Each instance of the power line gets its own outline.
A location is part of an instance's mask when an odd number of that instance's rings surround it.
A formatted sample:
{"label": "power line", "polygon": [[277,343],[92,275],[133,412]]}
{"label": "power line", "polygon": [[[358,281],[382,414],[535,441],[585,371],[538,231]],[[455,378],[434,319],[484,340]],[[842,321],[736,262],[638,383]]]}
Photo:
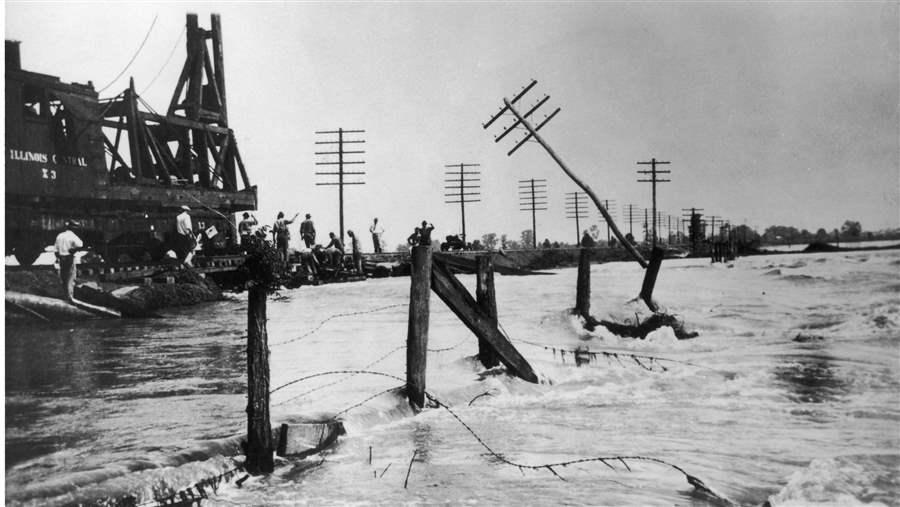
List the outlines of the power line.
{"label": "power line", "polygon": [[[366,130],[347,130],[340,128],[333,131],[315,131],[317,135],[337,135],[337,141],[316,141],[315,145],[337,145],[337,151],[331,151],[315,152],[315,155],[325,155],[327,160],[314,163],[316,165],[337,166],[337,172],[315,172],[316,175],[338,176],[338,182],[317,182],[316,186],[338,186],[339,202],[339,215],[340,241],[344,242],[344,201],[343,197],[345,185],[361,185],[366,183],[357,181],[349,182],[344,180],[345,175],[364,175],[365,171],[344,171],[344,165],[351,165],[364,164],[364,161],[348,161],[343,159],[345,155],[364,154],[365,150],[345,150],[344,145],[349,144],[360,144],[366,142],[362,140],[344,140],[344,134],[362,134]],[[336,162],[326,157],[330,155],[338,155]]]}
{"label": "power line", "polygon": [[476,170],[466,171],[466,168],[479,167],[481,164],[472,164],[458,163],[460,164],[445,165],[445,168],[459,168],[458,172],[449,170],[445,170],[445,177],[456,179],[445,179],[445,199],[445,203],[450,204],[460,204],[462,235],[462,240],[465,244],[467,240],[465,221],[465,204],[468,203],[480,202],[480,185],[473,182],[480,182],[480,170]]}
{"label": "power line", "polygon": [[156,15],[153,20],[142,42],[133,55],[131,59],[128,63],[116,77],[108,84],[97,92],[98,94],[103,92],[113,84],[124,74],[140,53],[145,44],[148,39],[157,20],[158,15]]}
{"label": "power line", "polygon": [[547,199],[547,188],[546,179],[532,179],[519,180],[519,187],[520,211],[531,211],[532,215],[532,230],[533,248],[537,248],[536,218],[535,211],[546,211]]}
{"label": "power line", "polygon": [[168,64],[179,46],[182,38],[186,32],[186,26],[182,31],[173,47],[164,64],[160,68],[154,77],[146,87],[142,90],[141,95],[145,94],[152,86],[161,74]]}
{"label": "power line", "polygon": [[650,182],[652,185],[652,234],[651,239],[652,247],[655,248],[657,241],[657,223],[656,200],[656,183],[672,181],[665,179],[659,179],[657,174],[668,174],[672,171],[666,170],[659,170],[655,167],[658,165],[670,164],[670,161],[659,161],[652,157],[651,161],[645,162],[637,162],[638,165],[651,165],[651,171],[643,170],[636,171],[640,174],[647,174],[651,175],[651,179],[639,179],[638,182]]}

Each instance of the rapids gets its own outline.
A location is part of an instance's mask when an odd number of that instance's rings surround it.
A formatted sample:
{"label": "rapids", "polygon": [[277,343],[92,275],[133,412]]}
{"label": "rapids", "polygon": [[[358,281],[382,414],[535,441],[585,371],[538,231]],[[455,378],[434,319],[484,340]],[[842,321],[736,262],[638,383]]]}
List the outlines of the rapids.
{"label": "rapids", "polygon": [[[650,461],[585,462],[549,469],[520,469],[501,460],[535,466],[597,457],[644,456],[674,464],[741,505],[900,504],[900,250],[885,251],[748,257],[726,265],[699,259],[666,260],[654,296],[666,310],[679,315],[700,337],[679,342],[666,327],[641,340],[617,338],[601,328],[590,334],[567,311],[574,305],[576,269],[560,269],[552,276],[495,276],[499,315],[503,329],[540,375],[542,384],[530,384],[478,367],[476,340],[437,298],[432,296],[427,388],[477,435],[477,440],[449,411],[436,407],[414,415],[395,390],[403,381],[367,373],[323,375],[275,389],[307,375],[344,370],[373,371],[404,378],[409,278],[393,278],[282,291],[268,301],[273,423],[341,411],[347,433],[322,456],[279,461],[275,474],[236,484],[238,473],[218,482],[203,505],[483,504],[488,505],[715,505],[696,495],[679,470]],[[140,506],[233,470],[241,461],[238,437],[246,425],[246,296],[237,295],[224,302],[167,310],[164,319],[92,321],[75,325],[43,324],[6,328],[6,428],[5,500],[8,505],[66,505],[132,496]],[[624,319],[634,315],[643,270],[629,262],[593,265],[591,309],[595,317]],[[575,363],[573,349],[617,353]],[[636,363],[629,354],[674,360]],[[459,277],[474,292],[474,276]]]}

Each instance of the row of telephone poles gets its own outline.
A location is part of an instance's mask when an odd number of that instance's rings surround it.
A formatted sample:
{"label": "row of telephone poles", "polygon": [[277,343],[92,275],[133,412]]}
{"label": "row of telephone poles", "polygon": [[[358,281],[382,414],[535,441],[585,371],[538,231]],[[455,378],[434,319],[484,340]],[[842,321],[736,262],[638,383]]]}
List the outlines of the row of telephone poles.
{"label": "row of telephone poles", "polygon": [[[639,161],[635,164],[651,168],[636,171],[642,177],[636,181],[651,184],[651,209],[642,209],[630,203],[623,207],[623,221],[628,224],[629,237],[634,238],[634,223],[642,224],[645,238],[656,248],[658,241],[658,232],[663,222],[668,222],[668,239],[672,237],[672,218],[676,219],[676,237],[683,238],[682,224],[687,223],[692,245],[696,249],[696,241],[706,235],[702,232],[709,222],[714,236],[716,222],[726,225],[722,217],[706,216],[707,220],[701,220],[703,210],[695,208],[685,209],[682,221],[671,216],[665,217],[657,208],[657,184],[672,181],[661,177],[671,174],[670,170],[659,169],[658,166],[672,164],[655,158],[648,161]],[[334,167],[333,171],[316,171],[317,176],[336,177],[335,181],[316,182],[316,186],[337,186],[340,239],[344,242],[344,186],[366,184],[358,179],[366,172],[348,170],[347,166],[366,164],[358,156],[366,152],[361,149],[351,149],[356,145],[366,143],[361,137],[365,130],[340,128],[336,130],[316,131],[316,135],[326,136],[324,141],[316,141],[315,145],[328,145],[327,151],[316,151],[315,155],[323,158],[314,165]],[[480,202],[480,163],[462,163],[445,165],[445,203],[460,205],[462,240],[467,242],[465,205]],[[532,216],[532,248],[537,246],[537,230],[536,211],[547,211],[547,179],[521,179],[518,186],[520,211],[529,211]],[[588,219],[591,196],[583,190],[565,193],[565,206],[566,218],[575,220],[576,229],[576,243],[581,244],[581,221]],[[608,244],[611,239],[611,229],[615,229],[615,199],[595,200],[600,209],[599,219],[606,224]],[[546,94],[515,121],[513,125],[494,138],[498,143],[550,99]],[[559,111],[558,107],[509,151],[509,156],[535,135]],[[534,81],[509,102],[516,102],[535,85]],[[486,124],[485,129],[498,118],[499,113]]]}

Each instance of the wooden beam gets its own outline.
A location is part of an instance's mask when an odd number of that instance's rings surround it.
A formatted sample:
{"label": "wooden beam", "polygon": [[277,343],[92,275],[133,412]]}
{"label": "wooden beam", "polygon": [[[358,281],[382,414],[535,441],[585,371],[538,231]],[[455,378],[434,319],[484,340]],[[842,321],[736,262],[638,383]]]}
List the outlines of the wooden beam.
{"label": "wooden beam", "polygon": [[237,145],[236,140],[232,134],[230,134],[232,138],[232,145],[234,152],[235,160],[237,161],[244,185],[244,188],[250,188],[249,180]]}
{"label": "wooden beam", "polygon": [[157,163],[152,166],[158,168],[160,172],[153,175],[158,181],[161,175],[164,179],[163,181],[168,182],[169,178],[167,169],[163,161],[162,154],[155,142],[155,140],[147,129],[145,123],[140,125],[144,132],[144,136],[148,139],[148,147],[151,153],[156,160]]}
{"label": "wooden beam", "polygon": [[432,263],[432,273],[431,288],[439,297],[476,336],[485,339],[494,349],[497,353],[500,361],[506,366],[509,372],[529,382],[538,383],[538,379],[530,365],[524,358],[499,330],[494,322],[478,308],[477,303],[462,283],[451,274],[447,268],[436,257]]}
{"label": "wooden beam", "polygon": [[145,133],[150,142],[150,145],[159,163],[159,166],[165,179],[165,184],[169,184],[171,180],[169,168],[177,169],[177,166],[169,150],[168,145],[161,145],[148,126],[144,125],[145,129]]}
{"label": "wooden beam", "polygon": [[216,80],[209,54],[207,51],[204,51],[204,65],[207,76],[208,86],[212,86],[213,93],[216,100],[216,105],[218,110],[216,113],[217,118],[222,106],[222,101],[218,86],[217,80]]}
{"label": "wooden beam", "polygon": [[128,103],[128,134],[130,158],[132,163],[131,166],[136,177],[143,177],[142,165],[141,148],[139,138],[139,121],[137,112],[136,97],[134,87],[134,82],[132,77],[129,88],[125,91],[125,96]]}
{"label": "wooden beam", "polygon": [[118,152],[106,137],[104,134],[104,142],[111,153],[113,159],[118,161],[122,166],[130,170],[129,166],[124,160]]}
{"label": "wooden beam", "polygon": [[409,402],[414,408],[420,409],[424,407],[426,383],[427,348],[428,342],[430,293],[432,264],[432,254],[430,244],[413,247],[411,254],[411,281],[407,344],[406,389]]}
{"label": "wooden beam", "polygon": [[193,56],[189,51],[184,65],[180,75],[168,109],[167,115],[174,115],[175,111],[181,108],[179,102],[183,90],[188,78],[193,62]]}
{"label": "wooden beam", "polygon": [[661,247],[654,247],[651,253],[650,263],[646,270],[640,294],[640,298],[645,302],[651,311],[658,312],[658,307],[652,300],[652,295],[665,252]]}
{"label": "wooden beam", "polygon": [[228,126],[226,91],[224,61],[222,43],[222,30],[219,14],[211,14],[211,21],[213,56],[215,67],[215,77],[220,98],[220,102],[221,108],[220,113],[222,126]]}
{"label": "wooden beam", "polygon": [[184,117],[171,115],[165,116],[141,111],[138,114],[141,119],[145,121],[154,121],[162,124],[166,124],[172,126],[177,126],[197,130],[203,130],[219,134],[225,134],[231,131],[227,128],[220,127],[189,119]]}
{"label": "wooden beam", "polygon": [[[489,254],[476,256],[477,267],[476,282],[476,298],[478,306],[485,315],[491,320],[493,325],[497,326],[498,318],[494,281],[492,256]],[[478,357],[484,368],[492,368],[500,364],[497,353],[487,340],[479,336],[478,341]]]}
{"label": "wooden beam", "polygon": [[576,292],[576,301],[574,313],[586,319],[590,316],[590,295],[591,291],[590,282],[590,250],[587,248],[580,248]]}

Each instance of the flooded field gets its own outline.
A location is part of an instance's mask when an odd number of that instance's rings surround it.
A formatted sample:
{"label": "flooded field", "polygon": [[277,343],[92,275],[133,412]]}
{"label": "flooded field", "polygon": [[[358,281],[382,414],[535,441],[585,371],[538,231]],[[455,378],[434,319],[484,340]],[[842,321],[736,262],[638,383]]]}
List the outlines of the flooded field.
{"label": "flooded field", "polygon": [[[591,461],[553,468],[521,469],[503,461],[534,466],[600,457],[639,456],[674,464],[737,503],[751,505],[900,504],[900,251],[754,256],[725,265],[694,258],[664,262],[655,298],[701,336],[678,342],[669,328],[659,329],[644,340],[620,339],[602,330],[588,334],[567,311],[574,305],[576,269],[556,270],[552,276],[495,277],[501,325],[544,382],[535,385],[502,375],[484,375],[476,360],[477,340],[435,296],[432,301],[427,388],[453,411],[433,407],[415,416],[395,390],[403,381],[371,373],[328,373],[272,392],[272,424],[353,408],[342,415],[347,431],[335,448],[318,457],[281,462],[271,477],[249,479],[238,487],[233,476],[219,482],[203,505],[483,504],[488,505],[706,505],[677,469],[651,460]],[[228,301],[166,311],[164,318],[6,328],[6,504],[11,505],[63,505],[131,495],[142,505],[234,470],[242,458],[236,437],[246,428],[246,295],[237,295]],[[352,369],[404,377],[409,278],[393,278],[284,291],[268,301],[273,389],[309,375]],[[636,264],[612,263],[592,266],[592,309],[597,318],[632,318],[643,271]],[[577,366],[570,352],[578,347],[616,353]],[[673,360],[636,361],[629,354]],[[474,276],[460,277],[474,293]]]}

